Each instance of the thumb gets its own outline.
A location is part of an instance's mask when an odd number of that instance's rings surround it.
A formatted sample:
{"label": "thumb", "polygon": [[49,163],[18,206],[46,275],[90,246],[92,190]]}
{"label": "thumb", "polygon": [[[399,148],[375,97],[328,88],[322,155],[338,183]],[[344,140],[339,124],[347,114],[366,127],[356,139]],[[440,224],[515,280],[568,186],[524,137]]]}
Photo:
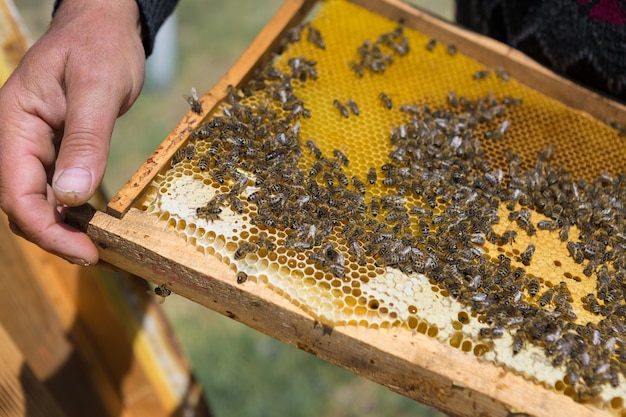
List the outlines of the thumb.
{"label": "thumb", "polygon": [[100,81],[86,85],[79,80],[67,85],[66,94],[66,115],[64,132],[59,151],[52,180],[53,191],[58,201],[66,206],[76,206],[87,202],[93,194],[103,178],[107,162],[112,131],[117,117],[120,112],[120,101],[111,96],[111,90]]}

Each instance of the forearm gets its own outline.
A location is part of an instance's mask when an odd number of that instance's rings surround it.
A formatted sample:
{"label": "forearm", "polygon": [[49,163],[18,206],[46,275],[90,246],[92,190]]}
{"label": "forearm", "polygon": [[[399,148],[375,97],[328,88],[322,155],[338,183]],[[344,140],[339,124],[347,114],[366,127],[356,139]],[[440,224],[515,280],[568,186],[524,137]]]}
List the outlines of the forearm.
{"label": "forearm", "polygon": [[[131,1],[137,5],[139,13],[138,20],[139,26],[141,30],[142,41],[146,57],[152,53],[153,48],[156,35],[159,29],[167,17],[173,12],[178,0],[123,0],[125,3]],[[54,17],[62,4],[71,3],[73,0],[55,0],[53,15]],[[84,3],[84,1],[79,1],[78,4]],[[110,4],[115,2],[106,2]]]}

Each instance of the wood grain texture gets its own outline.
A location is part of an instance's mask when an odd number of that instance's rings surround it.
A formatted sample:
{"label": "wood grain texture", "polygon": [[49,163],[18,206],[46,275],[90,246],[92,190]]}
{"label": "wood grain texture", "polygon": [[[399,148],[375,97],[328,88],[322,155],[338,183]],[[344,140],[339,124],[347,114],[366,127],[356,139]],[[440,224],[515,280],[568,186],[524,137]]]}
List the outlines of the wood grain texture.
{"label": "wood grain texture", "polygon": [[19,349],[4,327],[0,323],[0,414],[4,417],[67,417],[49,393],[47,389],[36,376],[25,360]]}
{"label": "wood grain texture", "polygon": [[592,406],[578,403],[559,393],[542,387],[490,363],[484,362],[472,354],[466,354],[429,337],[403,329],[373,330],[352,326],[332,327],[319,322],[278,294],[260,284],[249,282],[236,285],[236,272],[216,259],[202,254],[173,234],[167,233],[154,217],[133,208],[122,219],[118,219],[87,206],[70,210],[68,220],[73,226],[85,231],[99,248],[101,259],[144,278],[156,284],[165,284],[174,292],[275,338],[383,385],[400,394],[437,408],[451,415],[460,416],[505,416],[516,415],[547,416],[562,415],[593,416],[610,415]]}

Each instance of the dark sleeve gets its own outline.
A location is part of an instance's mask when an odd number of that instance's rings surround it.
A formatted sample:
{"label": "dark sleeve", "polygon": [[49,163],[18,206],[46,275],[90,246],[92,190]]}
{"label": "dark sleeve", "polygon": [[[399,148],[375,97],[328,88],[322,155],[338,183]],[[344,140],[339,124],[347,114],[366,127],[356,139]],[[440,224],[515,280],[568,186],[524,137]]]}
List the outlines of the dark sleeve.
{"label": "dark sleeve", "polygon": [[179,0],[136,0],[140,10],[140,15],[142,26],[143,45],[147,56],[151,55],[156,35],[159,29],[168,16],[172,13],[178,1]]}
{"label": "dark sleeve", "polygon": [[[168,16],[173,12],[178,0],[136,0],[139,7],[142,30],[143,45],[147,58],[152,52],[156,35],[159,29]],[[62,0],[54,0],[53,17],[56,12]]]}

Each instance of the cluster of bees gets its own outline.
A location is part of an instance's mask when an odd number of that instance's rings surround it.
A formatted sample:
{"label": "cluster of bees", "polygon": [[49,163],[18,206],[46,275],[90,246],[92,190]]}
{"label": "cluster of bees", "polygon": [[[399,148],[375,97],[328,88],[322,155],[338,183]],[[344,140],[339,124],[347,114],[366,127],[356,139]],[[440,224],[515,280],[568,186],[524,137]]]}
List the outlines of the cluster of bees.
{"label": "cluster of bees", "polygon": [[394,31],[388,32],[381,35],[373,42],[369,40],[364,41],[362,45],[358,47],[357,52],[359,57],[358,61],[350,61],[349,65],[352,70],[361,77],[364,75],[365,71],[369,71],[373,73],[384,73],[386,70],[394,61],[393,55],[404,56],[410,51],[408,39],[403,34],[403,25],[398,25]]}
{"label": "cluster of bees", "polygon": [[[345,277],[348,262],[399,269],[406,274],[420,273],[485,320],[486,325],[477,337],[500,338],[507,332],[512,335],[514,356],[528,344],[542,347],[555,366],[565,366],[568,382],[583,399],[597,394],[603,384],[619,385],[619,375],[626,376],[626,211],[626,176],[615,177],[605,174],[593,182],[574,179],[564,167],[551,164],[554,152],[551,147],[540,153],[534,165],[527,166],[515,152],[505,151],[506,168],[499,169],[486,157],[480,140],[500,140],[510,127],[505,114],[523,103],[516,98],[489,96],[473,100],[450,93],[445,107],[431,109],[428,105],[403,104],[397,108],[406,115],[406,122],[390,130],[389,139],[392,149],[384,166],[368,168],[364,178],[345,174],[350,162],[347,153],[336,149],[326,156],[313,139],[302,140],[299,120],[312,114],[295,92],[292,81],[316,82],[315,62],[296,56],[284,72],[268,63],[241,89],[231,89],[221,112],[193,131],[189,144],[178,153],[171,163],[196,158],[200,169],[231,188],[195,210],[198,217],[217,222],[224,205],[241,214],[248,206],[252,223],[264,230],[285,230],[285,247],[305,254],[317,267],[337,277]],[[495,260],[485,253],[485,242],[501,246],[515,241],[518,231],[495,232],[493,226],[501,221],[498,210],[504,205],[520,232],[533,236],[538,229],[554,232],[566,245],[575,262],[585,265],[584,274],[598,278],[596,291],[584,297],[584,304],[599,320],[581,325],[572,306],[573,297],[565,282],[543,290],[539,279],[511,263],[513,259],[501,253]],[[352,68],[376,70],[393,61],[379,49],[383,45],[401,55],[410,51],[400,25],[395,31],[383,35],[374,43],[365,42],[357,51],[362,61],[347,64]],[[265,233],[240,244],[233,256],[236,260],[258,250],[273,251],[276,244]],[[295,42],[307,26],[310,41],[325,49],[320,33],[308,24],[287,35]],[[344,117],[358,113],[358,107],[337,100],[333,104]],[[531,265],[536,248],[531,243],[520,255],[522,265]],[[195,141],[210,142],[206,155],[195,155]],[[381,105],[391,111],[393,106],[388,95],[380,93]],[[545,218],[533,224],[530,211],[542,214]],[[248,99],[254,96],[264,98],[252,105]],[[240,273],[237,282],[245,282],[247,275]],[[382,194],[370,193],[370,187],[382,190]]]}

